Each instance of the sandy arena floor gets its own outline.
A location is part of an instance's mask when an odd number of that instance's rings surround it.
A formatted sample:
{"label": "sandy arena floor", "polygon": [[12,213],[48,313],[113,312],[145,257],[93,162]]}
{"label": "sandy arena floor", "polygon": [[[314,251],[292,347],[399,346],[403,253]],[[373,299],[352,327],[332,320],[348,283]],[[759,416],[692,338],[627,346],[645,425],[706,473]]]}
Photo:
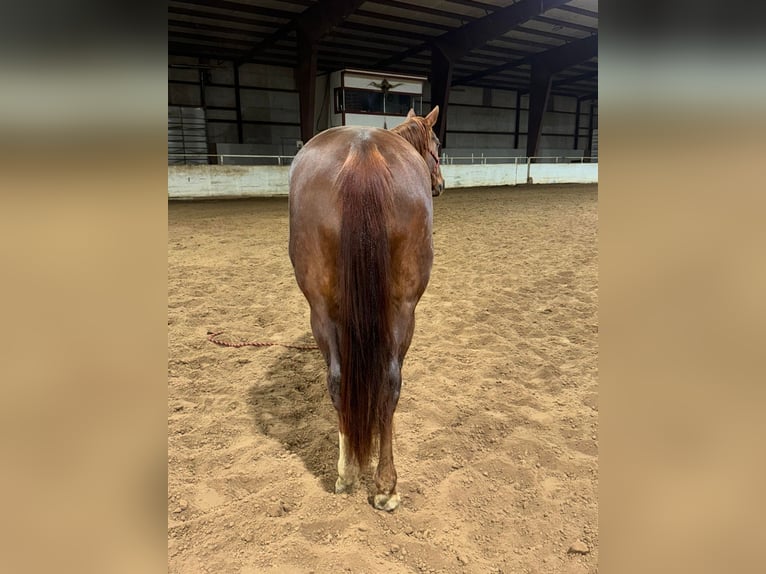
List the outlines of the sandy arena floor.
{"label": "sandy arena floor", "polygon": [[318,352],[281,348],[220,348],[205,340],[208,330],[224,330],[223,339],[312,344],[308,306],[296,285],[287,253],[287,199],[273,199],[169,204],[168,560],[170,573],[224,573],[427,572],[580,573],[597,571],[598,552],[597,271],[597,187],[572,185],[448,190],[434,201],[435,261],[430,284],[418,307],[415,334],[404,368],[402,393],[396,416],[395,456],[403,505],[391,515],[371,508],[365,483],[352,496],[331,494],[336,476],[337,423],[325,386],[324,362]]}

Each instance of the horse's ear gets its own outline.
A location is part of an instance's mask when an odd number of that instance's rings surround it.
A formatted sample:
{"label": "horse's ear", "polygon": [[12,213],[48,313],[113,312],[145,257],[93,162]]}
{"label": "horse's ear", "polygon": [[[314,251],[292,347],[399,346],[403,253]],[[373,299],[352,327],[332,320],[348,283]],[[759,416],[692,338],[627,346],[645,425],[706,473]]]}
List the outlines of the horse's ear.
{"label": "horse's ear", "polygon": [[416,117],[416,115],[414,111],[414,108],[410,108],[410,109],[406,117],[409,119],[409,118]]}
{"label": "horse's ear", "polygon": [[439,112],[439,107],[437,104],[432,110],[425,118],[425,120],[428,124],[429,126],[433,127],[437,120]]}

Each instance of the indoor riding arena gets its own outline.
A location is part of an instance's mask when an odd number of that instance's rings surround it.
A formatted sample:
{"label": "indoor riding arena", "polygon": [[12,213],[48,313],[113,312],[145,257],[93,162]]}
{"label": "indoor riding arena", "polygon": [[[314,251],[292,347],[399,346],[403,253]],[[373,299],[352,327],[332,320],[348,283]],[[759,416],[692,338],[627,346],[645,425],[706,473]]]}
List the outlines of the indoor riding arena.
{"label": "indoor riding arena", "polygon": [[[423,2],[290,0],[205,2],[169,1],[168,242],[168,571],[175,573],[463,573],[589,573],[598,571],[598,256],[597,1],[587,0],[541,2],[500,0]],[[401,393],[394,417],[393,448],[401,505],[389,513],[374,506],[376,456],[351,493],[335,494],[339,452],[338,418],[328,391],[326,365],[312,334],[309,304],[299,288],[288,253],[288,176],[293,159],[315,135],[339,126],[391,129],[406,121],[409,110],[422,117],[439,105],[440,113],[433,130],[441,145],[435,167],[442,173],[446,190],[433,200],[433,264],[428,285],[416,308],[414,335],[403,365]]]}

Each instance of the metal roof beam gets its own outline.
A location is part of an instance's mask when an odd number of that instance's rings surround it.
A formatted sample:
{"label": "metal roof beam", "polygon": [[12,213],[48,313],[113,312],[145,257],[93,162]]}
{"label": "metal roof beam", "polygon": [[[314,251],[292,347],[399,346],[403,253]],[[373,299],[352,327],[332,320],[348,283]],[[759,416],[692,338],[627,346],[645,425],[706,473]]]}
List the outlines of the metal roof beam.
{"label": "metal roof beam", "polygon": [[285,37],[294,30],[298,31],[304,43],[314,44],[331,31],[334,27],[341,23],[361,5],[366,0],[322,0],[303,11],[295,18],[280,28],[267,38],[252,48],[240,63],[247,61],[271,47],[277,42]]}
{"label": "metal roof beam", "polygon": [[598,54],[598,34],[593,35],[579,40],[571,42],[544,52],[532,55],[529,59],[530,63],[533,67],[541,66],[550,73],[553,74],[592,58]]}
{"label": "metal roof beam", "polygon": [[238,55],[236,51],[218,47],[208,47],[206,46],[201,49],[198,44],[189,44],[180,42],[170,41],[168,44],[168,52],[170,55],[189,56],[200,58],[213,58],[230,60]]}
{"label": "metal roof beam", "polygon": [[558,9],[572,13],[593,18],[598,20],[598,12],[596,12],[585,9],[572,6],[562,6]]}
{"label": "metal roof beam", "polygon": [[[522,39],[522,38],[504,35],[491,40],[492,44],[486,44],[489,45],[498,45],[499,43],[503,43],[509,45],[523,46],[525,48],[537,48],[545,50],[555,47],[555,44],[533,40],[526,38]],[[526,30],[520,27],[518,27],[511,31],[512,33],[517,32],[525,32]],[[566,40],[567,42],[578,38],[567,37]],[[561,38],[556,40],[562,40]]]}
{"label": "metal roof beam", "polygon": [[[369,34],[356,34],[345,31],[345,25],[343,30],[334,30],[322,41],[325,42],[329,39],[342,39],[367,43],[378,46],[382,40],[370,37]],[[410,47],[411,44],[397,38],[391,37],[386,37],[385,42],[389,50],[395,51],[397,46],[406,48]]]}
{"label": "metal roof beam", "polygon": [[582,74],[561,79],[553,82],[552,87],[555,88],[560,86],[585,80],[593,78],[598,75],[598,70],[587,72]]}
{"label": "metal roof beam", "polygon": [[192,22],[185,20],[180,20],[168,19],[168,27],[173,26],[182,28],[186,28],[194,30],[216,32],[224,34],[237,35],[241,35],[253,37],[263,37],[268,35],[264,33],[240,28],[235,28],[227,26],[222,26]]}
{"label": "metal roof beam", "polygon": [[557,40],[570,41],[576,39],[576,36],[569,35],[546,31],[528,27],[521,25],[514,30],[515,32],[519,32],[531,35],[535,35],[543,37]]}
{"label": "metal roof beam", "polygon": [[369,18],[380,21],[381,20],[392,22],[395,24],[406,24],[412,26],[442,31],[454,29],[450,26],[428,21],[404,17],[380,12],[376,12],[368,10],[359,10],[354,13],[357,16]]}
{"label": "metal roof beam", "polygon": [[[499,9],[492,13],[439,36],[432,41],[450,61],[455,62],[473,49],[483,46],[487,42],[504,34],[518,25],[548,10],[565,4],[568,0],[522,0],[515,4]],[[429,47],[427,42],[392,57],[377,62],[375,66],[389,66],[415,54],[419,53]]]}
{"label": "metal roof beam", "polygon": [[255,25],[263,27],[265,22],[256,18],[241,16],[243,15],[235,16],[227,14],[207,12],[193,9],[182,8],[173,6],[168,6],[168,13],[173,14],[201,18],[209,20],[214,20],[244,24]]}
{"label": "metal roof beam", "polygon": [[251,40],[232,38],[223,38],[219,35],[207,35],[202,31],[199,33],[187,32],[173,31],[173,40],[179,40],[188,39],[201,42],[210,42],[222,46],[226,45],[227,46],[233,47],[237,45],[245,47],[250,46]]}
{"label": "metal roof beam", "polygon": [[458,4],[469,7],[481,9],[487,11],[494,11],[499,10],[497,6],[471,0],[447,0],[450,2]]}
{"label": "metal roof beam", "polygon": [[[281,10],[254,5],[224,0],[178,0],[179,3],[186,4],[197,5],[208,9],[212,8],[223,9],[237,12],[241,12],[284,19],[291,19],[295,17],[296,12]],[[213,18],[217,16],[212,12],[209,17]]]}
{"label": "metal roof beam", "polygon": [[534,65],[538,64],[545,65],[551,73],[555,73],[596,56],[598,45],[598,34],[571,42],[544,52],[537,53],[466,76],[460,77],[453,81],[453,85],[467,84],[475,80],[526,64]]}
{"label": "metal roof beam", "polygon": [[[426,42],[431,37],[426,34],[421,34],[401,31],[384,27],[380,27],[376,26],[349,21],[345,21],[342,28],[363,32],[367,32],[381,35],[385,37],[390,36],[407,39],[413,41],[421,41]],[[426,48],[429,46],[426,43]]]}
{"label": "metal roof beam", "polygon": [[597,28],[554,18],[543,16],[542,15],[534,17],[534,20],[563,28],[568,28],[589,33],[593,33],[597,32]]}
{"label": "metal roof beam", "polygon": [[403,2],[396,0],[371,0],[371,3],[375,4],[379,4],[395,8],[401,8],[401,9],[411,13],[415,11],[421,13],[425,13],[450,19],[464,21],[470,21],[476,19],[473,17],[464,15],[449,11]]}
{"label": "metal roof beam", "polygon": [[443,52],[453,62],[469,52],[500,36],[537,15],[541,14],[550,9],[564,4],[570,0],[522,0],[505,8],[500,9],[489,15],[475,20],[436,39],[435,43]]}

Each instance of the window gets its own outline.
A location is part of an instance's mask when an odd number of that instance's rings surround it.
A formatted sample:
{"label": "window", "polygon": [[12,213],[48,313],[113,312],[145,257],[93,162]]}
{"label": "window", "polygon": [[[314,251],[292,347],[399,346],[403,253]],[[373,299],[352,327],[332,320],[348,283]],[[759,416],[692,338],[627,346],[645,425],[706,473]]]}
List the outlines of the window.
{"label": "window", "polygon": [[385,95],[385,100],[382,92],[352,88],[337,88],[335,92],[335,112],[383,114],[406,116],[411,107],[417,110],[420,96],[413,94],[389,93]]}

